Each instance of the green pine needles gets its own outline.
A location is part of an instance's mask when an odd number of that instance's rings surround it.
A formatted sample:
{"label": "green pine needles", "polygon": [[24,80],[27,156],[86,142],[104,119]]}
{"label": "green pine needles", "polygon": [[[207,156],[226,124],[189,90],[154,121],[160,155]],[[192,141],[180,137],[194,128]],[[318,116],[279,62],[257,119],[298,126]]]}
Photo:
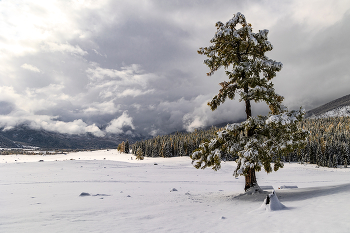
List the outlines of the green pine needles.
{"label": "green pine needles", "polygon": [[[253,33],[251,24],[247,23],[244,15],[238,12],[226,23],[216,22],[217,33],[210,41],[212,46],[201,48],[197,52],[208,57],[204,62],[210,69],[209,76],[222,67],[224,68],[229,81],[220,82],[221,88],[218,93],[208,104],[213,111],[228,98],[233,100],[238,93],[241,100],[245,103],[247,120],[239,124],[228,124],[224,130],[218,132],[215,138],[203,142],[200,146],[191,156],[195,167],[202,168],[211,167],[215,170],[221,169],[221,155],[228,154],[238,156],[236,169],[234,175],[252,176],[255,180],[255,171],[260,171],[262,167],[267,172],[276,171],[283,166],[283,157],[296,149],[301,148],[305,145],[308,132],[297,127],[297,123],[303,119],[304,109],[289,112],[286,107],[282,105],[283,97],[275,93],[274,85],[271,81],[282,68],[282,63],[270,59],[264,55],[273,48],[267,37],[268,30],[261,30],[257,33]],[[252,117],[250,101],[266,103],[270,109],[269,115]],[[251,186],[255,185],[253,181],[249,181]]]}
{"label": "green pine needles", "polygon": [[[205,54],[208,58],[203,62],[210,68],[210,72],[206,74],[210,76],[221,67],[223,66],[230,81],[224,81],[220,83],[222,87],[217,95],[208,104],[214,111],[220,104],[225,102],[226,98],[234,99],[237,92],[240,96],[240,101],[253,100],[256,102],[264,101],[269,105],[271,110],[275,113],[282,111],[281,101],[283,101],[283,97],[276,94],[273,87],[273,84],[269,81],[276,76],[276,72],[280,71],[282,67],[282,63],[271,60],[265,56],[265,52],[271,51],[273,47],[267,39],[268,30],[260,30],[259,33],[253,33],[251,25],[246,22],[244,15],[238,12],[234,17],[225,24],[221,22],[216,22],[217,31],[211,41],[212,46],[201,48],[198,51],[199,54]],[[238,29],[235,29],[239,23],[242,26]]]}
{"label": "green pine needles", "polygon": [[[221,155],[227,153],[233,156],[238,156],[237,167],[234,173],[235,176],[242,175],[246,175],[249,168],[259,171],[263,167],[266,172],[276,171],[283,166],[284,156],[288,156],[290,152],[305,146],[308,132],[297,127],[297,122],[301,121],[303,116],[303,111],[292,111],[290,112],[285,112],[275,115],[251,117],[247,120],[238,124],[229,124],[223,131],[218,131],[216,137],[208,141],[201,143],[199,147],[191,156],[195,167],[200,168],[212,167],[212,169],[217,170],[221,168]],[[248,136],[248,131],[252,132],[252,136]],[[270,164],[274,164],[273,168]]]}

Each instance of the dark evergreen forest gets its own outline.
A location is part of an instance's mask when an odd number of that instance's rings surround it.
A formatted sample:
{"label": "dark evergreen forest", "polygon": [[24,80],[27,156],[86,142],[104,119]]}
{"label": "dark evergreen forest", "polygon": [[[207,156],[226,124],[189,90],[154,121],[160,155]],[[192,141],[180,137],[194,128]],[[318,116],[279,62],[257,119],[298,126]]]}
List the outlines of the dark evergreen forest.
{"label": "dark evergreen forest", "polygon": [[[284,158],[285,162],[295,162],[317,164],[318,166],[329,167],[347,166],[350,155],[350,117],[329,117],[331,118],[305,119],[298,126],[310,132],[306,147],[302,149],[293,152]],[[196,149],[202,141],[212,139],[218,130],[223,130],[219,128],[213,127],[208,130],[196,130],[191,133],[177,133],[169,135],[158,136],[148,140],[139,141],[131,145],[132,153],[136,152],[138,148],[141,148],[144,156],[147,157],[163,157],[188,156]],[[222,160],[235,160],[235,157],[226,154]]]}
{"label": "dark evergreen forest", "polygon": [[157,136],[151,139],[136,142],[131,146],[133,153],[136,152],[139,147],[142,149],[144,156],[149,157],[164,157],[185,156],[189,156],[196,149],[197,149],[201,142],[205,140],[210,140],[215,134],[220,129],[216,127],[212,127],[208,130],[198,130],[198,129],[191,133],[177,132],[173,134],[165,135],[161,136]]}
{"label": "dark evergreen forest", "polygon": [[289,158],[284,158],[288,161],[297,161],[303,163],[317,164],[318,166],[329,167],[337,167],[341,165],[347,166],[349,160],[350,152],[350,117],[328,117],[330,118],[306,119],[300,123],[300,127],[310,132],[307,144],[305,148],[299,151],[295,151],[289,155]]}

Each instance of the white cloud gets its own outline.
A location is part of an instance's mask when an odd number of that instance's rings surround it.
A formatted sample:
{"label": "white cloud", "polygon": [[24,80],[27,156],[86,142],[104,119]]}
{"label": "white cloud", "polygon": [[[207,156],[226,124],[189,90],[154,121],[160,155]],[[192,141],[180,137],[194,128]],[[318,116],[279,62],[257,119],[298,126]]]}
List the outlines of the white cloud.
{"label": "white cloud", "polygon": [[105,84],[109,85],[108,81],[113,80],[118,82],[125,86],[132,85],[146,86],[147,82],[151,79],[155,79],[157,75],[146,73],[141,69],[140,65],[133,64],[129,66],[120,67],[122,68],[120,70],[103,68],[96,66],[92,68],[87,68],[86,72],[91,81],[90,85],[101,85]]}
{"label": "white cloud", "polygon": [[155,130],[151,130],[149,133],[149,135],[153,136],[154,137],[160,134],[161,131],[159,130],[153,129]]}
{"label": "white cloud", "polygon": [[55,107],[59,102],[66,101],[70,101],[72,97],[64,93],[64,85],[60,84],[51,84],[41,88],[26,88],[25,92],[20,94],[22,100],[20,102],[16,103],[19,109],[23,109],[29,112],[33,112],[50,108]]}
{"label": "white cloud", "polygon": [[133,105],[132,103],[132,107],[136,108],[134,109],[140,110],[141,109],[141,105],[136,103],[134,103]]}
{"label": "white cloud", "polygon": [[31,71],[40,73],[40,70],[36,67],[32,65],[30,65],[26,63],[22,65],[21,68],[26,69]]}
{"label": "white cloud", "polygon": [[36,120],[30,122],[30,126],[33,128],[42,129],[55,132],[71,134],[83,134],[88,133],[88,132],[93,134],[96,136],[104,136],[104,132],[101,131],[95,124],[89,125],[88,125],[80,119],[75,120],[71,122],[55,121],[50,118],[51,119],[45,119],[45,120],[38,118],[40,119],[34,119]]}
{"label": "white cloud", "polygon": [[34,114],[40,110],[45,110],[56,106],[58,100],[67,100],[68,96],[62,93],[63,86],[52,84],[46,87],[37,89],[32,89],[28,88],[26,92],[20,94],[15,91],[13,87],[8,87],[0,86],[0,91],[2,94],[0,97],[0,101],[14,103],[15,107],[11,113],[7,115],[0,115],[0,126],[3,127],[10,128],[23,123],[29,124],[32,128],[41,129],[62,133],[75,134],[83,134],[89,132],[97,136],[102,136],[105,134],[94,124],[88,125],[80,119],[74,120],[70,122],[58,121],[56,116],[42,115]]}
{"label": "white cloud", "polygon": [[[346,12],[350,9],[350,1],[300,0],[243,1],[221,0],[214,2],[208,1],[204,4],[197,1],[164,1],[148,0],[141,3],[137,1],[81,0],[58,1],[54,0],[1,0],[0,5],[0,84],[0,98],[8,107],[1,119],[7,122],[34,122],[37,115],[41,121],[33,124],[39,127],[47,127],[58,131],[64,128],[68,132],[85,132],[89,130],[99,132],[94,125],[107,125],[111,132],[121,132],[125,125],[150,134],[167,133],[184,128],[191,130],[196,127],[244,118],[244,104],[229,100],[214,112],[205,104],[219,91],[218,83],[226,79],[224,72],[219,71],[211,78],[204,76],[208,69],[203,63],[205,57],[195,54],[198,47],[211,45],[209,41],[215,33],[215,21],[228,21],[237,10],[241,11],[252,25],[255,31],[266,28],[270,30],[270,39],[275,48],[268,56],[284,63],[284,67],[274,82],[278,93],[284,95],[288,106],[301,105],[301,101],[309,100],[308,108],[315,107],[315,99],[320,103],[347,93],[349,74],[346,42],[349,18]],[[323,80],[317,88],[308,88],[317,80]],[[253,112],[258,113],[259,108],[253,107]],[[318,56],[322,50],[325,56]]]}
{"label": "white cloud", "polygon": [[207,119],[199,117],[200,116],[191,117],[191,115],[190,114],[186,114],[185,116],[184,114],[183,120],[185,124],[184,125],[187,131],[189,132],[193,132],[196,128],[200,128],[206,126],[206,123]]}
{"label": "white cloud", "polygon": [[112,114],[116,113],[119,109],[120,108],[116,107],[112,99],[111,101],[101,102],[103,103],[95,102],[87,105],[86,109],[84,109],[84,113],[88,114],[101,115],[108,114]]}
{"label": "white cloud", "polygon": [[102,56],[106,58],[107,58],[107,55],[105,54],[103,55],[96,50],[97,49],[92,49],[95,53],[96,54],[100,56]]}
{"label": "white cloud", "polygon": [[122,92],[117,94],[118,97],[125,97],[129,96],[134,97],[141,95],[149,94],[155,91],[152,89],[153,90],[142,91],[138,89],[127,89]]}
{"label": "white cloud", "polygon": [[129,116],[127,112],[123,112],[123,114],[119,117],[116,119],[112,120],[108,126],[107,125],[106,132],[119,134],[123,132],[122,128],[126,126],[130,126],[132,129],[136,129],[135,128],[133,124],[133,120],[132,117]]}
{"label": "white cloud", "polygon": [[312,30],[325,28],[330,26],[341,20],[345,13],[349,11],[350,1],[344,1],[340,0],[336,1],[331,1],[309,0],[308,1],[302,0],[295,0],[290,2],[290,9],[292,13],[293,19],[299,23],[307,25]]}
{"label": "white cloud", "polygon": [[46,42],[46,44],[43,48],[52,52],[56,52],[69,53],[83,56],[84,55],[88,54],[89,53],[85,51],[80,48],[79,45],[73,46],[67,43],[63,44],[60,44],[52,42]]}
{"label": "white cloud", "polygon": [[149,87],[149,82],[158,79],[157,75],[150,73],[146,73],[141,69],[139,65],[133,64],[129,66],[122,67],[120,70],[112,69],[102,68],[94,64],[94,67],[89,67],[86,71],[90,81],[88,85],[89,92],[98,92],[101,99],[110,99],[130,97],[136,97],[141,95],[152,94],[155,90]]}
{"label": "white cloud", "polygon": [[56,120],[55,117],[50,116],[46,115],[37,115],[31,114],[27,112],[21,111],[17,111],[8,115],[0,115],[0,126],[6,129],[11,129],[11,128],[21,124],[28,124],[31,128],[36,129],[43,129],[49,131],[61,133],[74,134],[84,134],[89,132],[97,136],[103,136],[106,134],[98,128],[95,124],[88,125],[80,119],[75,120],[71,122],[65,122]]}

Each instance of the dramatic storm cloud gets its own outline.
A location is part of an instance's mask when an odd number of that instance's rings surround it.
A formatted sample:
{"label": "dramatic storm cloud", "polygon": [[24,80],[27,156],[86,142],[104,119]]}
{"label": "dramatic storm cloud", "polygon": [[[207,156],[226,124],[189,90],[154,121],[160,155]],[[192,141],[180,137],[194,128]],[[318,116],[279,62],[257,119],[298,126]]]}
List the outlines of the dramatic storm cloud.
{"label": "dramatic storm cloud", "polygon": [[[0,0],[0,127],[8,129],[24,122],[33,128],[76,134],[90,132],[100,137],[107,132],[131,134],[135,132],[145,134],[156,135],[184,129],[188,130],[228,121],[237,121],[244,118],[244,104],[237,101],[228,101],[214,112],[205,104],[220,90],[218,83],[227,79],[221,70],[211,77],[207,77],[208,68],[202,63],[205,57],[197,54],[197,48],[209,45],[215,31],[214,25],[218,21],[227,22],[236,12],[242,12],[255,31],[269,29],[269,38],[275,49],[267,54],[270,58],[282,62],[284,67],[274,80],[276,91],[285,97],[285,103],[291,110],[303,106],[307,110],[350,93],[350,47],[347,42],[350,35],[350,1],[306,1],[302,0],[280,1],[243,1],[229,0],[207,1],[173,1],[151,0],[138,1],[86,0],[35,0]],[[253,114],[266,113],[266,108],[260,104],[253,106]]]}

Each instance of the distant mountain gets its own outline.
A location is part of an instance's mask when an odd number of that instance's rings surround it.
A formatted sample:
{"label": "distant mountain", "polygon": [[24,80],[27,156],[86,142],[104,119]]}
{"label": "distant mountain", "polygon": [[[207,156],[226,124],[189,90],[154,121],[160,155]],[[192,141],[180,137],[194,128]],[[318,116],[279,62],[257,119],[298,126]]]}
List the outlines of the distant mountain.
{"label": "distant mountain", "polygon": [[128,140],[130,144],[143,139],[144,137],[140,135],[136,136],[132,136],[123,134],[118,135],[114,134],[108,134],[103,137],[98,137],[93,135],[89,133],[82,135],[76,135],[64,134],[42,130],[36,130],[32,129],[25,125],[21,125],[9,130],[0,129],[0,147],[5,148],[20,148],[24,146],[32,146],[39,147],[43,149],[91,149],[112,148],[116,148],[123,141]]}
{"label": "distant mountain", "polygon": [[350,116],[350,95],[347,95],[342,97],[325,104],[314,109],[307,111],[305,117],[317,117],[338,116]]}
{"label": "distant mountain", "polygon": [[349,116],[350,116],[350,106],[342,106],[344,107],[339,107],[335,109],[331,110],[316,116],[314,115],[310,117],[313,117],[319,118],[332,117]]}

